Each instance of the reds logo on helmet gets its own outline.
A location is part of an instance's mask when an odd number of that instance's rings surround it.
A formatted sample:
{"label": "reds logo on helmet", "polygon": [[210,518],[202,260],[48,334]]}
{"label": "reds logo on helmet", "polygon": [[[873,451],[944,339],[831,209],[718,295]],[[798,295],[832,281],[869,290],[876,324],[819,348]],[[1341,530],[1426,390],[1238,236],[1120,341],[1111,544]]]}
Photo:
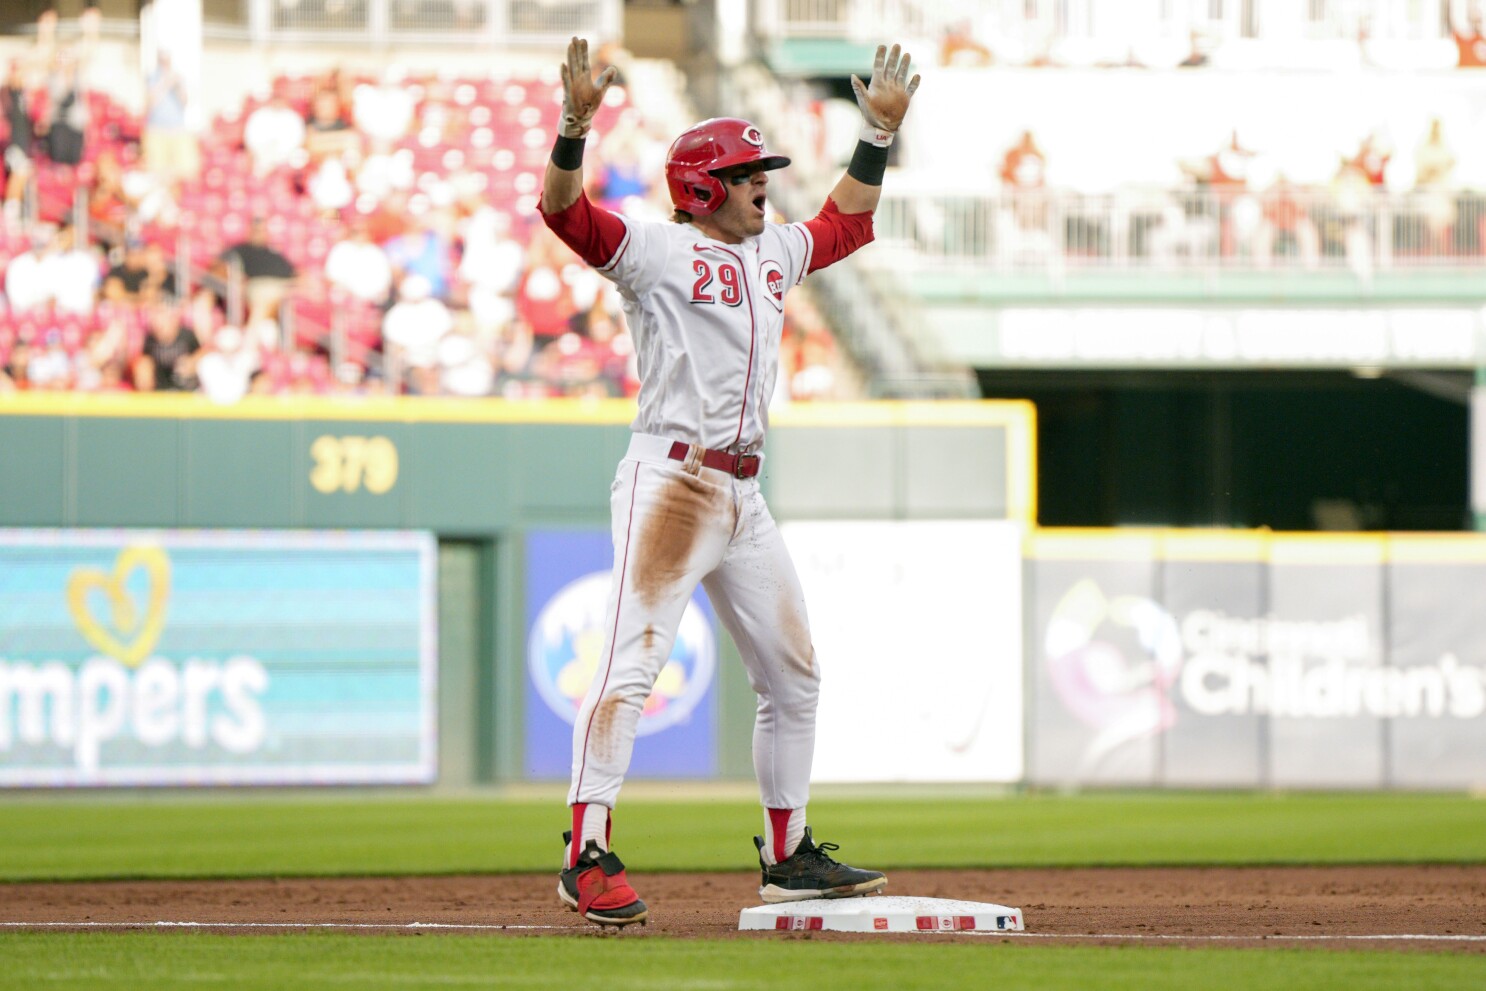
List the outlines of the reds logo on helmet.
{"label": "reds logo on helmet", "polygon": [[700,216],[714,213],[726,198],[725,188],[716,175],[718,171],[736,165],[753,165],[766,170],[782,168],[790,164],[789,157],[765,152],[762,133],[756,125],[739,118],[714,118],[700,122],[681,134],[669,148],[665,170],[672,201],[678,209]]}

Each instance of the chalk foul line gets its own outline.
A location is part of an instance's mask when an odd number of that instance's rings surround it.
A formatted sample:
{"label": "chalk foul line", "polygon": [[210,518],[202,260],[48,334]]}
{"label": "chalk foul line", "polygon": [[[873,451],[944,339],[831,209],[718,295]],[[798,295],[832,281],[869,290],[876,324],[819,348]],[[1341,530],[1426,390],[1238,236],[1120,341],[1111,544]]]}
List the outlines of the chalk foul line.
{"label": "chalk foul line", "polygon": [[[487,931],[562,930],[588,931],[569,926],[425,922],[387,923],[264,921],[229,922],[174,921],[85,921],[0,921],[0,929],[164,929],[185,928],[208,929],[275,929]],[[1049,933],[1018,931],[962,931],[954,935],[969,937],[998,937],[1010,939],[1155,941],[1204,942],[1262,941],[1275,942],[1378,941],[1486,942],[1486,934],[1263,934],[1241,935],[1230,934],[1112,933]]]}
{"label": "chalk foul line", "polygon": [[0,927],[11,928],[206,928],[239,929],[246,928],[283,929],[388,930],[464,930],[487,931],[522,930],[559,930],[571,927],[540,925],[527,925],[417,922],[407,923],[343,923],[321,922],[210,922],[188,921],[142,921],[53,921],[31,922],[0,921]]}
{"label": "chalk foul line", "polygon": [[979,931],[962,933],[967,936],[1003,936],[1011,938],[1126,940],[1209,941],[1439,941],[1486,942],[1486,935],[1458,934],[1263,934],[1244,935],[1224,934],[1127,934],[1109,933],[1097,934],[1017,932],[1004,932]]}

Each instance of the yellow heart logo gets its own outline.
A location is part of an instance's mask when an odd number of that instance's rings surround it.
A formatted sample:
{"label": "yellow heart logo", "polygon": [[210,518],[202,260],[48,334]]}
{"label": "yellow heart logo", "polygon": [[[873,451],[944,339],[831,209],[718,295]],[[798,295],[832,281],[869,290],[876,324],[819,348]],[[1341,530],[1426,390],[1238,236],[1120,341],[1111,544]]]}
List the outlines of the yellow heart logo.
{"label": "yellow heart logo", "polygon": [[[120,551],[110,575],[101,569],[87,567],[75,569],[69,577],[66,590],[68,607],[79,630],[88,642],[105,654],[131,667],[137,667],[153,650],[163,630],[170,583],[170,562],[164,550],[156,546],[134,545]],[[127,588],[127,583],[134,571],[142,568],[149,581],[143,619],[134,597]],[[94,616],[88,595],[95,590],[102,593],[111,614],[107,625]]]}

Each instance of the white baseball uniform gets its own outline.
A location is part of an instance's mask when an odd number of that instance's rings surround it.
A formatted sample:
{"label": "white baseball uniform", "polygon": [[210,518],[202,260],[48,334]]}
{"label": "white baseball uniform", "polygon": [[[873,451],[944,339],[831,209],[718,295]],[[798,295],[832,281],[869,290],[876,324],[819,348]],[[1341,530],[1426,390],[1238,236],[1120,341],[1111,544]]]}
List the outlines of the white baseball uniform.
{"label": "white baseball uniform", "polygon": [[804,832],[820,679],[799,579],[760,489],[756,470],[768,422],[767,403],[776,379],[786,291],[807,275],[871,240],[870,214],[842,215],[831,202],[809,223],[767,224],[763,232],[736,245],[711,239],[690,224],[635,221],[600,209],[581,196],[573,206],[544,217],[551,228],[619,288],[636,350],[641,385],[631,444],[610,488],[615,557],[600,667],[575,721],[570,804],[575,807],[575,850],[594,838],[607,849],[607,814],[617,800],[644,705],[670,653],[683,612],[699,581],[736,644],[759,699],[752,748],[771,852],[783,860]]}

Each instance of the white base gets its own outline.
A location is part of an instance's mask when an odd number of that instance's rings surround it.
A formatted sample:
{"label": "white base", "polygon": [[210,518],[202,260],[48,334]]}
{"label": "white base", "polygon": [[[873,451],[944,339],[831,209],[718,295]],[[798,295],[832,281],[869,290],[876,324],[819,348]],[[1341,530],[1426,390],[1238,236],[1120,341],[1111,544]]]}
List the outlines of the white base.
{"label": "white base", "polygon": [[842,899],[815,899],[743,909],[740,913],[739,930],[885,932],[1020,931],[1024,929],[1024,920],[1020,909],[994,904],[935,898],[892,896],[868,896]]}

